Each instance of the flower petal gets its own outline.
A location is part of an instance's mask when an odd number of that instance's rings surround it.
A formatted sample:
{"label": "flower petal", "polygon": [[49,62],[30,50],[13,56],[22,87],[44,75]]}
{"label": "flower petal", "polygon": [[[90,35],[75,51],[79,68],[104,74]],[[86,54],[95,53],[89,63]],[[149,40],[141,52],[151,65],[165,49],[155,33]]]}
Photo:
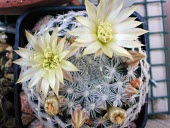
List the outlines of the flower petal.
{"label": "flower petal", "polygon": [[96,20],[97,10],[96,11],[96,6],[95,6],[90,2],[88,1],[90,0],[85,0],[86,10],[89,17],[91,19],[94,21]]}
{"label": "flower petal", "polygon": [[137,1],[135,0],[125,0],[124,3],[124,7],[122,8],[126,8],[129,7],[135,3]]}
{"label": "flower petal", "polygon": [[67,71],[79,71],[75,65],[68,61],[64,60],[62,60],[60,64],[62,69],[63,69]]}
{"label": "flower petal", "polygon": [[45,33],[44,38],[45,42],[47,45],[48,47],[50,43],[50,39],[51,37],[49,33],[49,30],[46,30]]}
{"label": "flower petal", "polygon": [[102,55],[103,52],[101,47],[96,53],[95,51],[95,57]]}
{"label": "flower petal", "polygon": [[41,52],[41,49],[37,43],[37,41],[35,37],[27,31],[25,31],[28,42],[30,43],[34,50],[37,50],[35,51]]}
{"label": "flower petal", "polygon": [[36,90],[37,88],[38,93],[41,93],[41,86],[42,78],[41,81],[37,83]]}
{"label": "flower petal", "polygon": [[117,55],[119,56],[123,56],[129,58],[133,60],[132,56],[131,55],[128,51],[121,47],[114,45],[112,47],[113,52]]}
{"label": "flower petal", "polygon": [[120,34],[122,33],[118,34],[120,33],[114,35],[116,40],[118,41],[129,40],[127,41],[137,40],[138,38],[138,36],[137,36],[134,34],[135,35],[131,34],[126,33],[128,34]]}
{"label": "flower petal", "polygon": [[42,78],[43,77],[39,77],[34,75],[34,76],[30,81],[28,85],[28,88],[32,88],[34,86],[38,83],[39,83]]}
{"label": "flower petal", "polygon": [[57,97],[58,97],[59,88],[60,86],[60,82],[58,81],[56,81],[56,85],[55,85],[53,90]]}
{"label": "flower petal", "polygon": [[66,50],[59,55],[59,59],[60,61],[66,57],[70,51],[68,50]]}
{"label": "flower petal", "polygon": [[97,38],[96,34],[85,34],[84,36],[78,37],[75,41],[77,42],[84,43],[88,42],[92,42],[96,40],[97,40]]}
{"label": "flower petal", "polygon": [[53,32],[51,36],[50,43],[51,41],[51,46],[53,53],[55,53],[56,45],[57,47],[58,34],[58,27],[56,27]]}
{"label": "flower petal", "polygon": [[21,73],[19,78],[17,82],[18,83],[24,82],[30,80],[32,76],[36,73],[38,69],[36,68],[30,68],[25,71],[26,72]]}
{"label": "flower petal", "polygon": [[134,21],[138,18],[136,17],[129,17],[125,20],[124,21],[124,22],[129,21]]}
{"label": "flower petal", "polygon": [[120,15],[117,15],[116,19],[115,17],[115,22],[118,23],[119,23],[123,21],[129,17],[136,9],[136,6],[131,6],[133,7],[126,8],[122,10],[119,14]]}
{"label": "flower petal", "polygon": [[63,51],[64,46],[66,37],[65,37],[61,39],[60,40],[55,50],[56,53],[59,54]]}
{"label": "flower petal", "polygon": [[135,40],[131,41],[120,41],[116,42],[119,46],[129,48],[134,48],[143,46],[145,46],[138,41],[140,40]]}
{"label": "flower petal", "polygon": [[68,32],[69,35],[76,36],[83,36],[85,34],[89,34],[90,32],[88,28],[83,27],[79,27],[77,28],[76,28]]}
{"label": "flower petal", "polygon": [[[109,10],[108,15],[106,19],[107,22],[113,22],[117,16],[120,12],[123,6],[123,1],[121,2],[117,5],[114,5],[114,7],[111,6],[110,10],[109,8],[110,12]],[[113,3],[112,2],[112,4],[113,4]]]}
{"label": "flower petal", "polygon": [[49,74],[49,79],[48,77],[50,85],[50,86],[52,89],[53,91],[55,89],[56,83],[55,77],[56,78],[55,70],[52,70]]}
{"label": "flower petal", "polygon": [[75,48],[78,47],[86,47],[87,45],[87,43],[75,42],[70,46]]}
{"label": "flower petal", "polygon": [[70,47],[69,51],[70,50],[69,54],[66,54],[68,55],[64,58],[67,59],[74,55],[79,49],[79,47]]}
{"label": "flower petal", "polygon": [[89,20],[89,19],[85,17],[79,16],[80,17],[76,17],[77,21],[79,22],[84,26],[88,28],[93,31],[95,31],[95,24]]}
{"label": "flower petal", "polygon": [[139,28],[134,28],[132,29],[131,29],[121,32],[121,34],[127,34],[132,35],[137,37],[144,34],[148,32],[149,31]]}
{"label": "flower petal", "polygon": [[44,50],[45,49],[47,48],[47,45],[44,41],[41,35],[39,33],[38,37],[38,41],[40,48],[41,46],[42,54]]}
{"label": "flower petal", "polygon": [[91,44],[86,48],[85,49],[83,53],[83,55],[86,55],[94,53],[98,51],[102,46],[99,42],[95,42]]}
{"label": "flower petal", "polygon": [[15,50],[16,53],[23,58],[28,58],[28,59],[33,56],[35,55],[33,54],[37,54],[37,52],[29,50],[25,48],[19,48],[19,50]]}
{"label": "flower petal", "polygon": [[56,69],[55,73],[56,73],[57,80],[61,82],[63,85],[64,83],[63,78],[63,74],[62,70],[60,66],[59,65]]}
{"label": "flower petal", "polygon": [[97,7],[97,18],[102,21],[104,20],[105,14],[106,13],[104,13],[106,8],[105,4],[105,0],[100,0],[100,2],[98,6]]}
{"label": "flower petal", "polygon": [[41,83],[41,87],[42,93],[43,93],[45,98],[46,98],[49,90],[49,83],[47,79],[45,78],[43,78]]}
{"label": "flower petal", "polygon": [[22,58],[18,59],[12,62],[18,65],[25,66],[31,66],[35,65],[35,62],[31,60]]}
{"label": "flower petal", "polygon": [[103,45],[102,50],[108,57],[112,58],[113,54],[113,52],[109,47],[105,46],[104,47]]}
{"label": "flower petal", "polygon": [[136,21],[126,21],[124,22],[123,22],[119,24],[115,25],[115,28],[117,32],[119,32],[125,30],[131,29],[136,27],[140,25],[141,23],[142,25],[142,22]]}

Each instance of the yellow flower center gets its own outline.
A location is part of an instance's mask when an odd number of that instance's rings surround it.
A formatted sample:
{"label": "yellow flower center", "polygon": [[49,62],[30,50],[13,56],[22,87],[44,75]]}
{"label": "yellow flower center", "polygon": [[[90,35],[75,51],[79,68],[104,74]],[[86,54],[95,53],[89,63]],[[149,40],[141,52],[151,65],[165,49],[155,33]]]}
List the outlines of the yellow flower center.
{"label": "yellow flower center", "polygon": [[123,120],[121,116],[119,115],[115,117],[115,120],[119,126],[120,125],[123,123]]}
{"label": "yellow flower center", "polygon": [[113,32],[112,25],[110,23],[106,22],[101,22],[98,27],[97,30],[97,34],[99,41],[100,41],[105,44],[106,43],[112,40],[113,36]]}
{"label": "yellow flower center", "polygon": [[49,103],[48,105],[48,109],[49,113],[53,114],[54,112],[54,107],[52,103]]}
{"label": "yellow flower center", "polygon": [[52,116],[53,116],[59,113],[60,109],[59,111],[59,102],[56,96],[51,96],[47,98],[45,102],[44,107],[45,112]]}
{"label": "yellow flower center", "polygon": [[49,70],[54,69],[59,65],[60,61],[58,55],[53,54],[52,52],[47,52],[45,49],[43,63],[42,64],[43,68],[44,68],[49,71]]}

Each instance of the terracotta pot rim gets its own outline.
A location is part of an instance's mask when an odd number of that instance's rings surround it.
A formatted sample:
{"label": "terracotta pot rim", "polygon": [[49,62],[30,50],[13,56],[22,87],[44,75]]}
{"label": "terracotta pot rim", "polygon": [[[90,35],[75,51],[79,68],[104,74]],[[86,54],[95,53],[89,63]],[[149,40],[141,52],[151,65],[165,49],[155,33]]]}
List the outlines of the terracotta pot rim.
{"label": "terracotta pot rim", "polygon": [[28,5],[34,4],[40,2],[45,1],[43,0],[32,0],[34,1],[30,0],[32,1],[28,0],[30,1],[26,0],[27,1],[23,0],[16,0],[15,2],[12,0],[13,1],[8,0],[4,0],[0,2],[0,8],[4,8],[17,7]]}
{"label": "terracotta pot rim", "polygon": [[22,13],[27,10],[31,9],[32,8],[46,6],[58,6],[66,3],[70,1],[71,0],[2,0],[2,1],[0,0],[0,14],[5,15],[18,15]]}
{"label": "terracotta pot rim", "polygon": [[68,0],[1,0],[0,3],[0,7],[1,9],[4,8],[19,7],[24,6],[28,6],[34,4],[39,4],[40,3],[45,5],[45,4],[49,5],[47,4],[53,3],[58,4],[62,4],[66,2],[64,1],[70,1]]}

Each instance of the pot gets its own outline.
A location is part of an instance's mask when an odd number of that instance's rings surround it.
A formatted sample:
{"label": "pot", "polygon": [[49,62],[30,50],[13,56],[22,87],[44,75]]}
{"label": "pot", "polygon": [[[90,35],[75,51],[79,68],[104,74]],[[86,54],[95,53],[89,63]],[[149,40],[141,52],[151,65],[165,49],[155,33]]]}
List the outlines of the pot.
{"label": "pot", "polygon": [[[51,15],[55,16],[57,14],[62,14],[68,12],[69,10],[78,11],[85,10],[85,7],[83,6],[77,6],[71,7],[73,6],[69,6],[65,7],[48,7],[35,9],[27,12],[20,16],[17,22],[16,27],[16,33],[15,48],[13,49],[18,49],[18,47],[25,47],[27,41],[25,35],[25,30],[32,30],[34,26],[37,22],[38,20],[47,15]],[[15,107],[16,121],[18,128],[22,128],[23,126],[21,119],[21,110],[20,99],[19,94],[21,90],[21,86],[20,86],[17,84],[16,83],[14,87],[15,89]],[[146,98],[146,101],[142,108],[140,113],[139,113],[138,117],[135,121],[137,128],[144,128],[146,124],[147,120],[148,106],[148,98]],[[144,50],[147,50],[147,41],[148,39],[146,34],[140,37],[140,41],[145,45]],[[14,66],[15,72],[15,81],[17,81],[19,74],[20,71],[18,66],[16,65]],[[144,20],[139,14],[135,12],[132,16],[138,17],[137,18],[138,21],[144,22]],[[147,29],[146,24],[143,24],[139,26],[140,28]],[[18,55],[15,54],[15,58],[13,59],[18,59]]]}

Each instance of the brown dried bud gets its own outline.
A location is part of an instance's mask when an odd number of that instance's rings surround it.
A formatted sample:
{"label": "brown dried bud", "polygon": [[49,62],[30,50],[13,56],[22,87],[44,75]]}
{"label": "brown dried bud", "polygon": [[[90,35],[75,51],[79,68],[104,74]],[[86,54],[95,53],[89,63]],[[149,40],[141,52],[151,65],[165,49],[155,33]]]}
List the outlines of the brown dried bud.
{"label": "brown dried bud", "polygon": [[129,97],[129,98],[135,94],[138,94],[139,92],[137,89],[130,85],[127,85],[125,91],[125,92]]}
{"label": "brown dried bud", "polygon": [[129,59],[126,61],[127,65],[131,67],[138,65],[139,61],[143,59],[144,57],[145,59],[145,55],[140,53],[136,51],[129,51],[129,52],[132,56],[133,60]]}
{"label": "brown dried bud", "polygon": [[74,43],[76,38],[75,37],[71,37],[69,40],[69,43],[72,44]]}
{"label": "brown dried bud", "polygon": [[76,109],[78,110],[73,110],[71,115],[72,119],[72,121],[74,125],[75,128],[81,128],[81,125],[82,127],[85,122],[87,118],[87,115],[85,111],[84,110]]}
{"label": "brown dried bud", "polygon": [[108,109],[107,116],[110,120],[111,122],[118,125],[122,125],[125,120],[127,115],[126,116],[126,111],[123,109],[116,107],[111,107]]}
{"label": "brown dried bud", "polygon": [[72,82],[73,80],[71,75],[70,72],[63,70],[63,74],[64,78]]}
{"label": "brown dried bud", "polygon": [[53,116],[59,113],[59,102],[58,98],[54,95],[52,96],[47,97],[45,103],[44,108],[46,113],[47,113],[51,116]]}
{"label": "brown dried bud", "polygon": [[140,83],[140,78],[136,78],[138,79],[133,80],[130,82],[133,87],[137,89],[139,89],[140,85],[141,81]]}

